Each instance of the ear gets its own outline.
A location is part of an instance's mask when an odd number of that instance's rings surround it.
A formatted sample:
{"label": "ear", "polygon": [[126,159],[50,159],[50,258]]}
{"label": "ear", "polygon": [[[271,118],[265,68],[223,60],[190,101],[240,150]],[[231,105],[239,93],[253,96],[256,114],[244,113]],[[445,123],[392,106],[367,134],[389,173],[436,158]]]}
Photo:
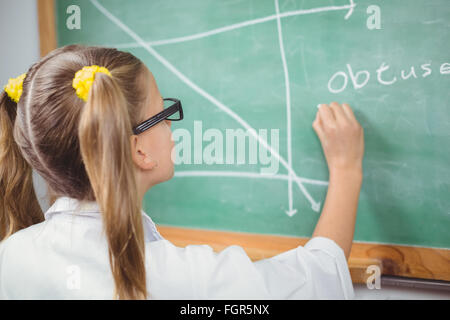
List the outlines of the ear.
{"label": "ear", "polygon": [[154,169],[158,165],[157,161],[152,158],[149,154],[149,153],[142,149],[142,148],[139,142],[139,137],[136,135],[132,135],[130,138],[131,152],[133,160],[136,166],[143,170],[150,170]]}

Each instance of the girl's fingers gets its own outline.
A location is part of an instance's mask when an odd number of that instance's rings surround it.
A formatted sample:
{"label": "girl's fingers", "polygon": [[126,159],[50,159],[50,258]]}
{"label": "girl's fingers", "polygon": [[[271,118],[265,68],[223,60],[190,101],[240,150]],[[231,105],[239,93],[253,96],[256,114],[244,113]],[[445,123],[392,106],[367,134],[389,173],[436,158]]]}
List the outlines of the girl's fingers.
{"label": "girl's fingers", "polygon": [[333,111],[337,122],[343,123],[343,122],[347,121],[347,117],[344,111],[340,105],[336,102],[332,102],[330,105],[330,107]]}
{"label": "girl's fingers", "polygon": [[347,103],[343,103],[342,106],[343,111],[344,111],[348,118],[352,120],[352,121],[356,121],[356,118],[351,108]]}
{"label": "girl's fingers", "polygon": [[326,126],[334,127],[336,124],[336,119],[333,111],[329,106],[325,104],[321,104],[319,110],[319,115],[321,119],[323,125]]}
{"label": "girl's fingers", "polygon": [[323,132],[321,119],[320,117],[319,110],[316,114],[316,117],[314,121],[313,122],[312,126],[315,131],[317,134],[320,140],[321,140],[323,136]]}

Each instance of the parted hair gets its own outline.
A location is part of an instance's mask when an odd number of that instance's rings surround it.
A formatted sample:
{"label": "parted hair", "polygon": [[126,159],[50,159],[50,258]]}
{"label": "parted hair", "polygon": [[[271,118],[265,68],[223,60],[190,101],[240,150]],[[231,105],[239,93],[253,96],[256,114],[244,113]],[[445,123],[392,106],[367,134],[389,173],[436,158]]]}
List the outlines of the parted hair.
{"label": "parted hair", "polygon": [[[114,299],[147,299],[146,283],[144,237],[141,208],[138,198],[136,181],[131,153],[130,139],[132,127],[140,123],[143,103],[147,94],[142,82],[144,64],[130,53],[110,48],[69,45],[54,50],[29,68],[23,83],[23,92],[17,104],[3,90],[0,96],[0,240],[5,239],[17,231],[43,221],[44,217],[33,186],[32,169],[36,170],[47,183],[53,198],[64,196],[98,203],[102,214],[103,226],[108,243],[109,261],[115,284]],[[86,102],[78,97],[72,84],[75,73],[84,66],[99,65],[107,68],[112,76],[101,73],[96,74]]]}

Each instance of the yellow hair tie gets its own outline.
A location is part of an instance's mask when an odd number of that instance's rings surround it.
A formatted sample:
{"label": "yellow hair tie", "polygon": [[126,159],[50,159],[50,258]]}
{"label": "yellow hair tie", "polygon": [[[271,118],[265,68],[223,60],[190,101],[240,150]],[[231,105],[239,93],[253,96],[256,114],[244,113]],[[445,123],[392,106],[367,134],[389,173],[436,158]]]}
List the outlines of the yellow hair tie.
{"label": "yellow hair tie", "polygon": [[23,91],[23,83],[25,76],[26,78],[26,73],[24,73],[19,76],[15,78],[10,78],[7,85],[4,86],[4,90],[8,95],[14,102],[18,103],[21,95]]}
{"label": "yellow hair tie", "polygon": [[72,84],[73,88],[76,89],[76,93],[79,98],[86,102],[88,97],[89,91],[91,87],[94,80],[95,75],[98,71],[106,74],[112,76],[108,69],[104,67],[100,67],[96,65],[91,66],[85,66],[80,70],[76,72]]}

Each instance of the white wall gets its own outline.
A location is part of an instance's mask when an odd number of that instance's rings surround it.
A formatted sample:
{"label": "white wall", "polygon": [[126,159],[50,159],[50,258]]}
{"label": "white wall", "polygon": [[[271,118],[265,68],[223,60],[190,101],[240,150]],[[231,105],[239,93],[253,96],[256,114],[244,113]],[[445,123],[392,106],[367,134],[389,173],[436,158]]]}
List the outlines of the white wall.
{"label": "white wall", "polygon": [[7,80],[11,77],[15,77],[26,71],[39,57],[39,41],[38,32],[37,9],[35,0],[0,0],[0,30],[2,30],[2,47],[0,51],[1,58],[0,61],[0,80],[2,84],[6,84]]}
{"label": "white wall", "polygon": [[[36,0],[0,0],[0,30],[2,30],[2,46],[0,50],[0,85],[3,87],[7,82],[9,78],[13,78],[27,71],[30,66],[39,59],[39,38]],[[39,201],[44,210],[48,210],[48,201],[47,201],[45,184],[42,178],[34,171],[34,183]]]}
{"label": "white wall", "polygon": [[[0,0],[0,29],[3,35],[2,43],[2,47],[0,51],[0,82],[5,85],[10,77],[15,77],[26,71],[30,65],[39,59],[39,43],[37,13],[37,9],[35,0]],[[365,285],[355,285],[356,299],[450,299],[450,293],[436,290],[425,290],[405,288],[399,288],[392,286],[384,286],[379,290],[368,290]],[[45,212],[48,208],[48,203],[46,199],[46,191],[45,184],[40,176],[35,173],[34,178],[35,187],[42,207]]]}

